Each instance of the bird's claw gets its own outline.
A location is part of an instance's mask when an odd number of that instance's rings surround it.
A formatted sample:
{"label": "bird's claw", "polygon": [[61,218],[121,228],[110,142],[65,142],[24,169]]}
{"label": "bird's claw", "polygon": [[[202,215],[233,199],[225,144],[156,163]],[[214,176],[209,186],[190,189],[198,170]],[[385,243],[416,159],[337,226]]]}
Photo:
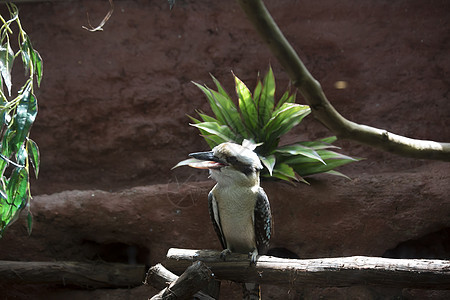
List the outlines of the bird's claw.
{"label": "bird's claw", "polygon": [[224,249],[220,254],[220,258],[224,261],[226,261],[226,257],[231,254],[231,250],[227,249]]}
{"label": "bird's claw", "polygon": [[250,259],[250,265],[256,265],[256,264],[258,253],[257,249],[254,249],[251,253],[250,251],[248,255]]}

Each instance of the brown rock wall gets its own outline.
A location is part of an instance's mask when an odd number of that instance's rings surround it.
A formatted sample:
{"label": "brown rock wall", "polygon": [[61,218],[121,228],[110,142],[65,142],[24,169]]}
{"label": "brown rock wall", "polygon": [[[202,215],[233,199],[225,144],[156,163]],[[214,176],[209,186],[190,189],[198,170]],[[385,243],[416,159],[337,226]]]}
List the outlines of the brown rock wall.
{"label": "brown rock wall", "polygon": [[[108,10],[107,2],[82,0],[20,4],[21,17],[35,47],[40,51],[45,63],[45,77],[38,95],[40,110],[32,134],[42,151],[42,166],[40,179],[33,186],[34,194],[51,193],[69,189],[98,189],[111,190],[154,183],[166,183],[177,178],[185,179],[194,174],[191,170],[170,171],[170,167],[185,157],[188,152],[207,148],[195,129],[189,126],[186,114],[195,115],[195,109],[209,110],[204,97],[191,81],[213,85],[208,74],[213,73],[233,93],[231,69],[252,88],[258,72],[264,73],[270,63],[274,67],[280,94],[287,85],[287,78],[233,1],[179,1],[171,12],[164,1],[115,1],[115,13],[100,32],[88,32],[80,27],[87,24],[87,12],[92,23],[97,24]],[[412,137],[442,141],[449,140],[448,93],[449,64],[448,11],[444,2],[399,1],[392,3],[373,1],[337,1],[328,0],[311,4],[297,1],[268,1],[269,8],[313,75],[320,81],[328,97],[340,112],[350,119]],[[346,153],[369,159],[346,169],[352,173],[387,171],[415,167],[424,163],[387,154],[350,142],[340,142]],[[284,142],[324,137],[331,134],[310,116]],[[336,90],[333,84],[339,80],[348,81],[348,89]]]}
{"label": "brown rock wall", "polygon": [[[213,182],[204,182],[206,173],[188,168],[169,169],[190,152],[208,149],[197,131],[188,125],[186,114],[195,115],[196,108],[209,112],[205,98],[191,81],[213,85],[208,74],[213,73],[232,93],[231,70],[253,89],[257,72],[264,73],[270,63],[274,69],[280,94],[288,84],[288,79],[233,1],[177,1],[172,12],[165,1],[114,1],[115,11],[102,32],[91,33],[80,27],[87,24],[86,11],[93,24],[97,24],[108,10],[108,1],[79,0],[19,4],[22,23],[44,60],[44,80],[38,92],[39,114],[31,135],[42,151],[40,179],[32,182],[34,227],[31,237],[27,237],[23,216],[0,241],[1,259],[34,260],[103,260],[120,261],[128,258],[127,249],[134,246],[139,262],[158,263],[169,247],[218,248],[206,209],[206,194]],[[411,137],[441,141],[450,141],[449,120],[450,10],[446,1],[284,1],[267,1],[270,11],[311,72],[321,83],[329,99],[342,114],[352,120]],[[352,181],[320,175],[311,180],[311,186],[264,183],[274,210],[275,230],[272,247],[286,247],[301,257],[316,257],[350,255],[382,255],[388,253],[419,253],[443,258],[450,253],[448,233],[450,217],[448,164],[402,158],[347,141],[339,141],[344,153],[367,158],[340,170],[352,177]],[[435,291],[389,290],[378,287],[355,287],[348,289],[306,289],[299,291],[272,287],[265,289],[267,299],[349,298],[403,297],[407,299],[446,295]],[[57,299],[121,299],[146,297],[143,288],[114,291],[75,291],[61,287],[8,287],[8,298],[24,299],[31,295]],[[284,139],[284,143],[325,137],[331,134],[311,116]],[[337,80],[348,81],[348,88],[340,91],[333,86]],[[230,291],[237,287],[224,285]]]}

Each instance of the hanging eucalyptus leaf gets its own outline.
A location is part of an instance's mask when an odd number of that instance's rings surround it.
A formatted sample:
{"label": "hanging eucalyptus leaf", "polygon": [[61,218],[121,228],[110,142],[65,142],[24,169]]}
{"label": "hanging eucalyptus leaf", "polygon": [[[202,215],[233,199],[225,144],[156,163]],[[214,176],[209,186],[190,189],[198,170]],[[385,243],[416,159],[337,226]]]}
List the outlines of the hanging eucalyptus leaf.
{"label": "hanging eucalyptus leaf", "polygon": [[8,40],[8,43],[0,46],[0,69],[1,77],[3,80],[3,82],[7,88],[8,92],[8,95],[11,96],[11,89],[12,85],[11,76],[11,72],[14,60],[14,52],[11,47]]}
{"label": "hanging eucalyptus leaf", "polygon": [[[24,30],[19,18],[17,6],[9,2],[5,3],[9,13],[9,19],[4,16],[0,19],[3,24],[0,28],[1,44],[0,49],[0,77],[2,82],[0,90],[0,172],[0,238],[4,233],[6,228],[10,225],[19,217],[19,213],[28,206],[28,232],[31,233],[32,225],[32,215],[29,204],[31,198],[29,178],[30,164],[38,177],[40,160],[39,149],[36,143],[29,138],[31,128],[36,118],[38,110],[37,99],[34,92],[36,83],[39,87],[43,74],[43,64],[41,56],[33,47],[30,39]],[[14,79],[11,75],[14,59],[20,57],[27,77],[22,87],[18,90],[17,95],[12,95],[12,86]],[[14,46],[10,42],[18,39],[17,52],[13,50]],[[10,38],[10,35],[17,29],[17,37]],[[7,88],[8,94],[3,93],[3,85]]]}
{"label": "hanging eucalyptus leaf", "polygon": [[28,139],[27,143],[28,151],[30,158],[31,163],[34,169],[35,175],[35,176],[37,179],[39,174],[40,160],[40,154],[38,146],[33,140],[29,139]]}

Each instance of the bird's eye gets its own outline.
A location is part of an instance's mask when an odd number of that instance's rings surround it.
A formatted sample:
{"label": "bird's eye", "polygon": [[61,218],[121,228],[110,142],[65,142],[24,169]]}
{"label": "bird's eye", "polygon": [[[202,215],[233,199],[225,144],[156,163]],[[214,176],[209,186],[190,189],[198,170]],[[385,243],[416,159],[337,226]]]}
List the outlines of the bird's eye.
{"label": "bird's eye", "polygon": [[231,164],[234,164],[238,162],[237,158],[234,156],[229,157],[227,158],[227,162]]}

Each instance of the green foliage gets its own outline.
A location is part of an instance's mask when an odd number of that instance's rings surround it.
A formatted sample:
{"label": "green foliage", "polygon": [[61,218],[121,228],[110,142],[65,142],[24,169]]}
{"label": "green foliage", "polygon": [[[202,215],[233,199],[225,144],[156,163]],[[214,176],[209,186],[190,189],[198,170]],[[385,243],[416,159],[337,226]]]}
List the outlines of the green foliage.
{"label": "green foliage", "polygon": [[[275,103],[275,80],[271,67],[262,81],[258,79],[253,95],[244,83],[234,75],[236,92],[238,99],[238,108],[216,78],[212,77],[217,89],[216,90],[194,83],[206,96],[215,117],[209,116],[202,112],[198,112],[200,119],[189,117],[193,122],[192,126],[198,128],[208,144],[212,148],[221,143],[230,141],[240,144],[246,139],[258,145],[255,151],[259,156],[265,168],[262,172],[262,176],[276,178],[289,181],[293,180],[307,182],[301,177],[318,173],[326,173],[334,175],[346,176],[334,170],[338,166],[359,160],[330,150],[339,148],[331,144],[337,139],[333,137],[315,141],[299,142],[289,145],[279,146],[280,138],[301,122],[311,112],[309,106],[295,103],[295,94],[288,89],[279,100]],[[177,166],[187,165],[192,162],[192,158],[181,162]]]}
{"label": "green foliage", "polygon": [[[29,138],[29,132],[38,112],[37,99],[34,94],[35,80],[39,87],[43,74],[43,64],[39,53],[34,49],[28,36],[22,27],[19,17],[17,8],[14,4],[6,3],[9,13],[9,19],[6,20],[0,15],[0,68],[0,172],[0,238],[5,230],[13,221],[17,219],[21,210],[28,207],[28,230],[31,234],[32,222],[32,217],[29,207],[29,202],[31,198],[29,178],[31,164],[37,178],[38,174],[40,158],[37,144]],[[14,94],[12,75],[13,62],[20,56],[25,72],[25,83]],[[13,38],[17,38],[18,44],[18,49],[15,53],[10,43]],[[13,28],[17,28],[17,34],[14,35]]]}

